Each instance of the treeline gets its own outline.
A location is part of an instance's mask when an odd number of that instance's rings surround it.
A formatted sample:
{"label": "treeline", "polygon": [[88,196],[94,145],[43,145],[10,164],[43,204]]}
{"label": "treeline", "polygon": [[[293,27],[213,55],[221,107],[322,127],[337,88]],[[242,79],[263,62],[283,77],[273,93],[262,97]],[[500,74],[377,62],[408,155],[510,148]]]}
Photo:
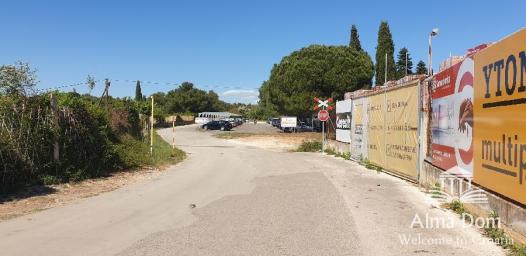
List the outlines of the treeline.
{"label": "treeline", "polygon": [[344,46],[312,45],[293,52],[272,67],[268,81],[264,81],[260,89],[259,104],[253,108],[249,114],[262,119],[279,115],[292,115],[302,117],[309,117],[314,114],[312,110],[313,97],[343,99],[344,92],[350,92],[361,89],[370,89],[374,84],[381,85],[387,80],[395,80],[411,74],[423,74],[428,73],[424,61],[419,61],[414,70],[413,63],[409,50],[405,47],[400,48],[397,55],[397,60],[394,59],[395,49],[394,44],[388,23],[384,21],[379,26],[375,60],[374,64],[368,53],[363,49],[360,41],[357,27],[352,25],[349,44]]}
{"label": "treeline", "polygon": [[[212,90],[206,91],[195,87],[193,83],[189,82],[183,82],[180,86],[167,92],[157,92],[151,95],[154,99],[155,104],[154,115],[158,120],[164,120],[165,117],[176,114],[194,115],[201,112],[212,111],[226,111],[238,114],[245,114],[251,107],[250,105],[239,103],[228,103],[219,99],[219,95]],[[144,106],[148,107],[148,99],[141,95],[140,82],[137,83],[136,90],[136,99],[143,99],[142,101],[147,103]]]}
{"label": "treeline", "polygon": [[0,195],[30,185],[76,181],[105,175],[113,171],[165,162],[177,161],[184,157],[184,153],[178,150],[172,151],[169,145],[157,138],[154,157],[150,157],[148,143],[143,137],[143,132],[149,126],[146,118],[149,111],[145,104],[127,98],[121,99],[108,97],[103,99],[96,97],[74,93],[53,92],[49,93],[37,93],[35,87],[37,79],[35,73],[26,63],[0,66]]}

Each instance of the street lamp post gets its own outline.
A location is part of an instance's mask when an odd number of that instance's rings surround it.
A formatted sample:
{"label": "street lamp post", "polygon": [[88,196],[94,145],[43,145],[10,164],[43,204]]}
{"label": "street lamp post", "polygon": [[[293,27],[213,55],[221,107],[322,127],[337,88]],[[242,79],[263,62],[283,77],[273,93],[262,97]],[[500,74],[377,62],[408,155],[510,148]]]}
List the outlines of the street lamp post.
{"label": "street lamp post", "polygon": [[433,28],[429,36],[428,43],[429,41],[428,58],[428,75],[433,75],[432,64],[432,37],[437,36],[439,32],[439,29],[437,28]]}

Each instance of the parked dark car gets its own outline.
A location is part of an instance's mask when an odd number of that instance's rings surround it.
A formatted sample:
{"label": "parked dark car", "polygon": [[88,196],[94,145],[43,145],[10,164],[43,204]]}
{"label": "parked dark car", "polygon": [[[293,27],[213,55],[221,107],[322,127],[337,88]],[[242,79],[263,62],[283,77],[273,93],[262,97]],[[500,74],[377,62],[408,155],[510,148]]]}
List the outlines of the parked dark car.
{"label": "parked dark car", "polygon": [[309,125],[304,122],[298,122],[298,124],[296,130],[298,132],[310,132],[314,131],[314,128],[313,127]]}
{"label": "parked dark car", "polygon": [[281,119],[279,118],[272,118],[271,123],[271,124],[273,127],[277,127],[280,128]]}
{"label": "parked dark car", "polygon": [[282,128],[282,131],[286,133],[290,133],[295,132],[298,130],[294,127],[286,127]]}
{"label": "parked dark car", "polygon": [[232,129],[232,125],[230,122],[221,120],[222,121],[211,121],[207,123],[202,125],[201,128],[207,130],[215,130],[228,131]]}

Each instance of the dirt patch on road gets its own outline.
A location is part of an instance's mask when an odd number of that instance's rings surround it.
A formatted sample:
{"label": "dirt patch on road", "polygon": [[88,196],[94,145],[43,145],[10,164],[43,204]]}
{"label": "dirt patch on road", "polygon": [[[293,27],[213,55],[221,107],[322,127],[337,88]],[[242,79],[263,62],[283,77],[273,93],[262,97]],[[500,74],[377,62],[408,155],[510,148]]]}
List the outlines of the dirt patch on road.
{"label": "dirt patch on road", "polygon": [[129,184],[143,180],[151,179],[163,172],[163,169],[152,169],[147,168],[134,171],[124,172],[117,172],[107,177],[87,180],[81,182],[47,186],[37,186],[27,189],[25,192],[7,197],[0,197],[0,221],[6,220],[43,210],[55,207],[83,198],[94,196],[102,193],[111,191]]}

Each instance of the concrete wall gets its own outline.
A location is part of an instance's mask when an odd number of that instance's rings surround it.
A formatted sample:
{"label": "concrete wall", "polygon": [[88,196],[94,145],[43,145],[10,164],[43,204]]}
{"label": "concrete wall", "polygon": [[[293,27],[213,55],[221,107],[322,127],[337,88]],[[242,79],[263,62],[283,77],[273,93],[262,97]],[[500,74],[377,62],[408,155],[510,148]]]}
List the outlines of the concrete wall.
{"label": "concrete wall", "polygon": [[350,151],[350,144],[334,140],[327,140],[327,144],[326,146],[333,149],[337,152],[342,153],[349,153]]}
{"label": "concrete wall", "polygon": [[[488,204],[464,204],[469,210],[477,215],[485,217],[494,210],[497,213],[505,227],[505,228],[515,241],[525,243],[526,241],[526,209],[505,198],[477,186],[483,190],[488,199]],[[423,167],[420,172],[419,184],[424,187],[430,189],[440,182],[439,175],[445,172],[424,160]],[[453,186],[453,195],[457,196],[468,188],[468,182],[464,180],[455,180]],[[459,186],[457,182],[463,182],[462,186]],[[449,183],[444,185],[448,187]],[[459,191],[461,187],[463,191]]]}

